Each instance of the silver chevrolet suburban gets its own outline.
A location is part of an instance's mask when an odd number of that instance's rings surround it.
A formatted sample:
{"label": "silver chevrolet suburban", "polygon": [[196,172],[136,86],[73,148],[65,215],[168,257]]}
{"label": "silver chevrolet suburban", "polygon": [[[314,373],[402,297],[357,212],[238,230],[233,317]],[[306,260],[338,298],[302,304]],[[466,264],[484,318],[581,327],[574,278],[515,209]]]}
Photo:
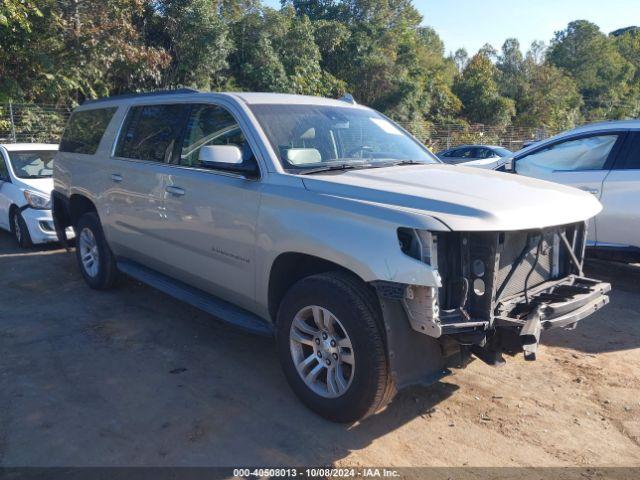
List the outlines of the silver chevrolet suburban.
{"label": "silver chevrolet suburban", "polygon": [[180,90],[89,101],[74,110],[54,162],[53,216],[60,240],[66,241],[65,228],[72,226],[77,238],[76,253],[80,271],[91,289],[111,289],[120,273],[131,276],[248,331],[274,336],[283,370],[294,392],[313,410],[332,421],[352,422],[383,408],[397,390],[410,385],[432,383],[475,357],[495,366],[504,362],[503,355],[521,353],[534,360],[541,330],[571,326],[608,303],[609,285],[582,275],[587,224],[602,208],[593,196],[579,190],[526,177],[444,164],[408,133],[385,116],[348,98],[340,100],[266,93],[202,93]]}

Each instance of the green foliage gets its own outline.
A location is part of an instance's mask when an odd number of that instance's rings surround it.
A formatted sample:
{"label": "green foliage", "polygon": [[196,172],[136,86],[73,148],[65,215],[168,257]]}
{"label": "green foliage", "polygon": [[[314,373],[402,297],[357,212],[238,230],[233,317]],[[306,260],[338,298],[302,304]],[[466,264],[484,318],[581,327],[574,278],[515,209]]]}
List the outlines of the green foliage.
{"label": "green foliage", "polygon": [[[168,66],[163,69],[159,83],[162,88],[171,88],[186,86],[207,90],[224,83],[225,78],[222,73],[228,66],[227,59],[232,47],[227,25],[218,11],[218,2],[214,0],[159,0],[154,3],[153,8],[146,10],[146,42],[166,52],[170,59]],[[226,2],[230,15],[234,14],[233,6]]]}
{"label": "green foliage", "polygon": [[33,2],[22,0],[2,0],[0,7],[0,27],[9,28],[13,30],[21,29],[28,32],[31,28],[31,21],[32,17],[41,17],[42,15],[41,11],[37,8]]}
{"label": "green foliage", "polygon": [[2,0],[0,7],[0,102],[31,102],[70,106],[89,98],[120,93],[189,86],[205,90],[244,90],[286,92],[334,97],[350,92],[358,101],[378,109],[402,123],[423,140],[429,141],[429,124],[444,123],[457,124],[459,141],[490,140],[486,129],[477,130],[468,124],[483,123],[496,132],[508,126],[531,126],[554,131],[596,118],[619,118],[640,115],[640,28],[626,27],[606,35],[594,24],[579,19],[555,35],[548,50],[542,42],[534,42],[525,56],[517,39],[507,39],[499,52],[487,43],[473,58],[463,49],[445,57],[445,46],[435,30],[425,25],[411,0],[282,0],[280,9],[266,8],[260,0],[15,0]]}
{"label": "green foliage", "polygon": [[585,108],[583,112],[586,118],[621,118],[634,113],[625,100],[630,92],[631,80],[634,78],[636,67],[621,54],[614,41],[599,30],[598,26],[584,20],[578,20],[570,23],[565,30],[557,32],[547,55],[548,63],[561,69],[573,78],[584,100]]}
{"label": "green foliage", "polygon": [[499,70],[491,61],[487,55],[485,49],[485,53],[479,53],[474,56],[460,75],[456,78],[453,91],[458,96],[462,103],[462,113],[465,119],[472,123],[478,123],[490,125],[507,125],[515,113],[515,101],[500,94],[498,84]]}

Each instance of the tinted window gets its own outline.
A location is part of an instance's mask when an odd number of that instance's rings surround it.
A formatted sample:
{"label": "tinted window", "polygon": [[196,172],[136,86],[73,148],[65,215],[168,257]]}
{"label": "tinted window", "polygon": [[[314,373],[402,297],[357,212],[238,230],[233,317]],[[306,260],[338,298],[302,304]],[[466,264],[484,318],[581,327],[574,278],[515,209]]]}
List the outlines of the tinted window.
{"label": "tinted window", "polygon": [[197,167],[201,166],[198,158],[201,147],[209,145],[236,145],[243,151],[244,162],[255,161],[248,144],[236,120],[228,111],[221,107],[213,105],[194,105],[190,113],[180,155],[180,164],[186,166]]}
{"label": "tinted window", "polygon": [[10,159],[15,176],[26,179],[45,178],[52,176],[53,161],[56,151],[14,151],[9,153]]}
{"label": "tinted window", "polygon": [[612,149],[618,139],[618,135],[599,135],[571,140],[556,144],[516,160],[516,172],[526,175],[532,175],[548,173],[556,171],[598,170],[603,168]]}
{"label": "tinted window", "polygon": [[457,151],[456,157],[463,158],[473,158],[476,149],[472,148],[465,148]]}
{"label": "tinted window", "polygon": [[640,132],[634,132],[629,135],[626,141],[618,162],[615,166],[616,169],[640,169]]}
{"label": "tinted window", "polygon": [[4,180],[8,180],[9,178],[8,170],[4,159],[0,153],[0,179]]}
{"label": "tinted window", "polygon": [[484,159],[490,158],[494,155],[493,151],[487,148],[477,148],[475,153],[474,156],[475,158]]}
{"label": "tinted window", "polygon": [[173,105],[157,105],[134,107],[128,113],[116,150],[116,156],[120,157],[160,162],[168,161],[172,154],[183,124],[184,114],[188,107],[180,104]]}
{"label": "tinted window", "polygon": [[59,151],[84,154],[95,154],[101,139],[111,119],[117,108],[107,108],[79,111],[72,114],[62,137]]}

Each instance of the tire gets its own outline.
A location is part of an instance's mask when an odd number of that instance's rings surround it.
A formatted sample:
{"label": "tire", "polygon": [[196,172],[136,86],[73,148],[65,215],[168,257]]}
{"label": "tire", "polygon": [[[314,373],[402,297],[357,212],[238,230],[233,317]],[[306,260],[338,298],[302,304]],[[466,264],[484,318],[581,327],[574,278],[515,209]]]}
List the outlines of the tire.
{"label": "tire", "polygon": [[28,228],[24,219],[21,213],[18,209],[14,209],[11,215],[11,230],[17,243],[20,248],[31,248],[33,244]]}
{"label": "tire", "polygon": [[[286,377],[292,389],[306,406],[328,420],[343,423],[348,423],[363,419],[379,410],[391,400],[395,392],[388,366],[385,346],[381,327],[382,323],[376,297],[361,280],[343,272],[329,272],[304,278],[291,287],[280,304],[276,327],[278,355]],[[319,329],[315,314],[324,320],[324,325],[331,324],[330,328]],[[309,375],[316,380],[312,384],[303,379],[303,375]],[[321,365],[328,360],[332,361],[331,366]],[[297,365],[304,365],[300,372]]]}
{"label": "tire", "polygon": [[76,251],[76,255],[81,273],[87,283],[91,288],[99,290],[107,290],[113,287],[117,279],[118,273],[114,257],[106,241],[98,215],[93,212],[82,214],[75,227],[77,238]]}

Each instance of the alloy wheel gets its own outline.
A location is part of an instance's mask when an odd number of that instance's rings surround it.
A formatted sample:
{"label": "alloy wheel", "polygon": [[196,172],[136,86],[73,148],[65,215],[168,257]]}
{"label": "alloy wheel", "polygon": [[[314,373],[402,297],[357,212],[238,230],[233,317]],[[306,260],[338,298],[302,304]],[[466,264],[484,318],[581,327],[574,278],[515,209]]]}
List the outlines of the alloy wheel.
{"label": "alloy wheel", "polygon": [[97,243],[93,232],[88,228],[83,228],[80,234],[78,245],[80,252],[80,256],[83,267],[85,271],[89,276],[93,277],[97,276],[99,268],[99,253]]}
{"label": "alloy wheel", "polygon": [[308,388],[318,395],[327,398],[336,398],[346,393],[353,380],[355,371],[355,361],[352,343],[344,327],[337,317],[326,308],[314,305],[302,308],[295,316],[290,329],[290,348],[293,361],[298,373]]}

